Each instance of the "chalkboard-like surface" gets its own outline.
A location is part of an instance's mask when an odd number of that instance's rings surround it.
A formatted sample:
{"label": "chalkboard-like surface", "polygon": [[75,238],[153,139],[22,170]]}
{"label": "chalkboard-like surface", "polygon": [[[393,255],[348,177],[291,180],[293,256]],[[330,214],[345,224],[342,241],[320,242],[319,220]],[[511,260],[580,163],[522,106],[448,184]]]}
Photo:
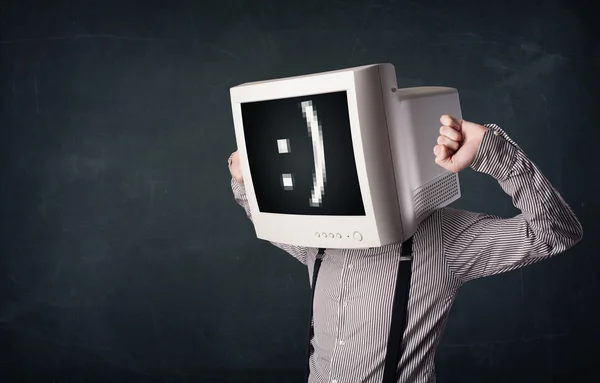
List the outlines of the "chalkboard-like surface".
{"label": "chalkboard-like surface", "polygon": [[[598,158],[599,50],[592,2],[572,1],[521,2],[363,1],[218,1],[191,2],[73,2],[9,1],[1,5],[0,233],[0,380],[8,382],[181,382],[302,382],[309,290],[306,269],[285,253],[255,238],[252,226],[233,199],[225,160],[235,148],[228,89],[239,83],[381,62],[395,63],[400,86],[443,85],[459,88],[465,118],[482,123],[497,122],[519,143],[571,205],[584,225],[585,239],[565,255],[519,271],[470,283],[458,297],[437,355],[438,382],[582,382],[596,373],[600,260],[594,241],[599,228]],[[495,181],[467,170],[461,175],[464,197],[456,207],[507,216],[517,213]]]}

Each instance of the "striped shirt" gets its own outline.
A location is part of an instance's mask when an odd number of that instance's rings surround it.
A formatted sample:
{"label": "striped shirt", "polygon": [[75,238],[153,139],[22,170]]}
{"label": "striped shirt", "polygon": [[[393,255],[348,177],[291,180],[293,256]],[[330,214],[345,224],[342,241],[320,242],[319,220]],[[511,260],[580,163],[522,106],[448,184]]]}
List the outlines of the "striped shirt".
{"label": "striped shirt", "polygon": [[[452,305],[461,286],[468,281],[517,269],[561,253],[573,246],[582,238],[582,227],[571,209],[540,171],[498,125],[485,125],[489,128],[484,135],[478,152],[471,166],[472,170],[493,176],[521,213],[509,219],[450,208],[439,209],[419,225],[414,235],[412,273],[407,312],[407,323],[403,338],[403,354],[398,366],[401,372],[396,382],[431,383],[436,382],[434,362],[435,352],[445,326]],[[318,276],[314,301],[314,335],[311,341],[314,349],[309,361],[311,383],[378,383],[382,381],[387,340],[391,319],[391,309],[401,247],[399,243],[376,248],[360,249],[327,249]],[[318,249],[272,243],[306,265],[310,282]],[[248,217],[252,220],[243,185],[232,179],[231,185],[235,199],[245,210]]]}

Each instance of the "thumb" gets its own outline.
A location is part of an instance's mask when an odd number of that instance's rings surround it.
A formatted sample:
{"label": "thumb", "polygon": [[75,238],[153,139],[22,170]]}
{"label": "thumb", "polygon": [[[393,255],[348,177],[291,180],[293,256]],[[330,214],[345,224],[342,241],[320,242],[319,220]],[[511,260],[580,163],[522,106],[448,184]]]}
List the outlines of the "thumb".
{"label": "thumb", "polygon": [[435,162],[439,164],[447,162],[450,158],[451,152],[445,145],[436,145],[434,148]]}

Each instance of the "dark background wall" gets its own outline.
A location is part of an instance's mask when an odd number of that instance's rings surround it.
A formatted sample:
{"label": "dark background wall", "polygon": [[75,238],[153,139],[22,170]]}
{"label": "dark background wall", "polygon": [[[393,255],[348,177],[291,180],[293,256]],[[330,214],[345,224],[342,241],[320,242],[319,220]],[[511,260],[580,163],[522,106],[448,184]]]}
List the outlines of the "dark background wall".
{"label": "dark background wall", "polygon": [[[594,244],[598,231],[599,63],[598,30],[592,6],[579,1],[473,1],[469,2],[368,0],[364,1],[120,1],[8,1],[1,4],[1,107],[0,381],[14,382],[154,382],[301,382],[304,357],[309,291],[306,271],[291,256],[255,238],[252,226],[232,198],[225,159],[235,148],[228,89],[239,83],[381,62],[395,63],[400,86],[445,85],[459,88],[465,118],[482,123],[497,122],[516,140],[573,207],[584,225],[584,240],[566,254],[528,268],[468,284],[458,298],[437,356],[438,382],[587,382],[596,372],[598,349],[599,255]],[[517,213],[494,180],[467,170],[462,175],[464,198],[455,206],[505,216]]]}

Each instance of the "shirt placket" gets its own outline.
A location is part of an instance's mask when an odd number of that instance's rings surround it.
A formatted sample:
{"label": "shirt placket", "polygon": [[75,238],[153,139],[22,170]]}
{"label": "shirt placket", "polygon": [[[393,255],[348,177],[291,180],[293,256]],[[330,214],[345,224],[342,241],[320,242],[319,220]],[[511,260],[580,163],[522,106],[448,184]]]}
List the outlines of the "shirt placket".
{"label": "shirt placket", "polygon": [[338,284],[338,289],[339,293],[337,305],[337,312],[335,326],[335,342],[331,357],[328,381],[331,383],[341,383],[339,380],[339,373],[336,366],[339,352],[343,352],[339,349],[346,345],[344,326],[344,321],[348,304],[347,297],[347,286],[351,271],[353,269],[351,253],[344,251],[343,265]]}

